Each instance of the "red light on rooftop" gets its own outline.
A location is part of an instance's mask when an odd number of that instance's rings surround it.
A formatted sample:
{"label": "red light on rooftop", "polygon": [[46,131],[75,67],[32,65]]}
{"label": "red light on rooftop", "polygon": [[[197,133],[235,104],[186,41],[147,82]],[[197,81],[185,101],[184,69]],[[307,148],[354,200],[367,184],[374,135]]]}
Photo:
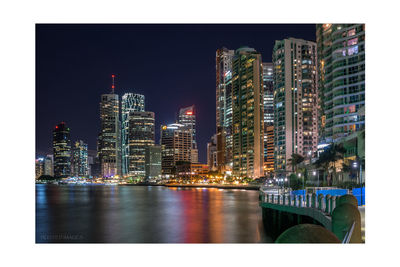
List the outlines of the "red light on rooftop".
{"label": "red light on rooftop", "polygon": [[186,115],[192,115],[194,113],[192,111],[188,111],[187,110]]}
{"label": "red light on rooftop", "polygon": [[58,129],[58,126],[54,127],[57,129]]}
{"label": "red light on rooftop", "polygon": [[115,78],[115,76],[116,75],[112,74],[112,78]]}

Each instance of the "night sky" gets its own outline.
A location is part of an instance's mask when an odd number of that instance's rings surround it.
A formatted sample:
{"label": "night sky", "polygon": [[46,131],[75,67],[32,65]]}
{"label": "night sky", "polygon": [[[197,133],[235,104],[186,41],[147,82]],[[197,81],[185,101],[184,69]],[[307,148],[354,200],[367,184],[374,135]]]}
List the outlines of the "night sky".
{"label": "night sky", "polygon": [[155,112],[156,124],[156,143],[159,143],[160,124],[174,123],[179,108],[195,104],[197,113],[197,139],[200,162],[206,163],[206,144],[215,132],[215,50],[224,46],[230,49],[236,49],[242,46],[249,46],[262,53],[263,62],[271,62],[274,41],[290,37],[300,38],[315,41],[315,24],[286,24],[282,25],[268,24],[216,24],[177,24],[173,25],[165,24],[88,25],[46,24],[37,24],[36,29],[36,156],[52,154],[52,128],[63,120],[71,130],[71,142],[80,139],[87,143],[90,150],[96,150],[96,141],[100,126],[99,111],[100,95],[111,91],[111,73],[116,75],[116,92],[120,97],[127,92],[137,93],[145,95],[145,110]]}

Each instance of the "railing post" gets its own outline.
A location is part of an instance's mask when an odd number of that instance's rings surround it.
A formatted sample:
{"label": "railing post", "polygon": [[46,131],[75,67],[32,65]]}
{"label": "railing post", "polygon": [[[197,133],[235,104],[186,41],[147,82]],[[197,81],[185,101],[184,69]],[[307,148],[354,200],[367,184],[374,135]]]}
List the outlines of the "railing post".
{"label": "railing post", "polygon": [[331,195],[329,194],[327,194],[325,200],[325,212],[329,214],[330,214],[331,208]]}
{"label": "railing post", "polygon": [[324,206],[324,202],[323,199],[324,201],[324,196],[323,194],[319,194],[318,197],[318,209],[322,211],[323,211]]}
{"label": "railing post", "polygon": [[282,195],[278,195],[277,200],[277,204],[280,205],[280,204],[281,200],[280,202],[281,196]]}
{"label": "railing post", "polygon": [[330,209],[330,214],[332,214],[334,209],[336,208],[336,199],[339,197],[335,196],[332,196],[331,199],[330,204],[331,202],[330,206],[331,210]]}
{"label": "railing post", "polygon": [[316,208],[317,204],[317,197],[316,193],[313,193],[312,196],[312,208]]}
{"label": "railing post", "polygon": [[311,206],[311,195],[310,194],[306,194],[306,206],[307,208]]}
{"label": "railing post", "polygon": [[299,207],[303,207],[304,206],[303,203],[303,195],[300,195],[299,198]]}

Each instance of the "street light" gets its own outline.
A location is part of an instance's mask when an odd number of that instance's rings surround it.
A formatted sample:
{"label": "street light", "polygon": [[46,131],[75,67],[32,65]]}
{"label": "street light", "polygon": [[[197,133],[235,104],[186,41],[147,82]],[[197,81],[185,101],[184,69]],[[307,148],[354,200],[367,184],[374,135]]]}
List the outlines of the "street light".
{"label": "street light", "polygon": [[357,161],[354,161],[352,165],[355,170],[356,168],[357,182],[359,180],[359,176],[357,170],[358,165]]}
{"label": "street light", "polygon": [[319,171],[318,174],[316,170],[314,170],[313,173],[314,177],[317,173],[318,175],[318,188],[319,186]]}
{"label": "street light", "polygon": [[[301,173],[299,173],[298,175],[299,179],[301,177]],[[303,178],[303,190],[304,188],[304,176]]]}

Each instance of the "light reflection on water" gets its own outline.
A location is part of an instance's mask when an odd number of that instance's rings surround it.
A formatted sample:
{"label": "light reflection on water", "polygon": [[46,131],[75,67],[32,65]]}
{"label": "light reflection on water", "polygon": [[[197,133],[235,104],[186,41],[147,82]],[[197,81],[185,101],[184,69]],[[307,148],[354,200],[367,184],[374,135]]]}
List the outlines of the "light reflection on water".
{"label": "light reflection on water", "polygon": [[265,235],[262,225],[261,210],[258,204],[258,192],[243,190],[224,190],[209,188],[169,188],[158,186],[149,187],[139,186],[63,185],[36,185],[36,242],[79,242],[90,243],[94,242],[129,243],[246,243],[273,242],[270,238]]}

